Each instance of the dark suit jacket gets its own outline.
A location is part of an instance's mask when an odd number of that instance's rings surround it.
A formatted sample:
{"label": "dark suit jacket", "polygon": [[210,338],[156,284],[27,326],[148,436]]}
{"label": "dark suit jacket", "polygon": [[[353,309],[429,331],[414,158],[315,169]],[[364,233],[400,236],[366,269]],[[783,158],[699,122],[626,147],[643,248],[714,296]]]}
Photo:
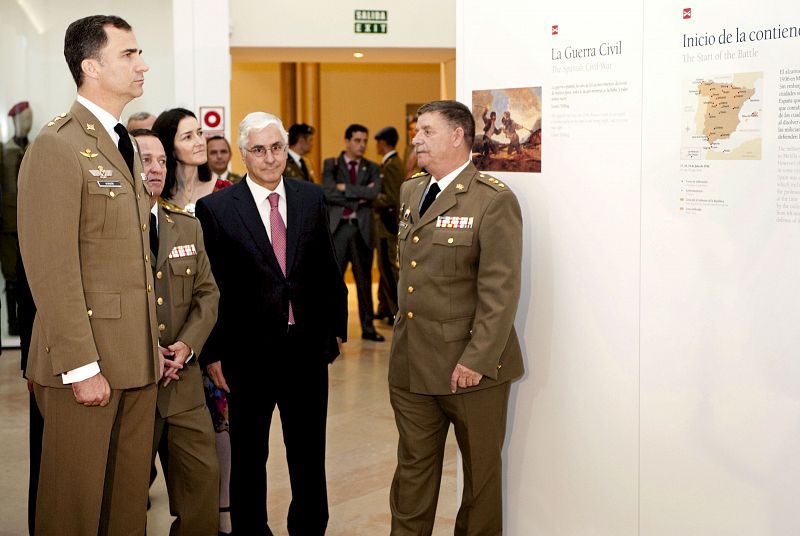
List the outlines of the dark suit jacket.
{"label": "dark suit jacket", "polygon": [[[375,163],[363,158],[359,164],[356,184],[351,184],[348,166],[342,154],[337,159],[331,158],[325,160],[323,170],[323,185],[329,208],[331,233],[335,232],[340,222],[345,206],[355,210],[358,219],[360,232],[366,243],[373,246],[373,227],[372,202],[381,190],[381,180],[379,168]],[[336,183],[343,183],[347,186],[344,192],[337,190]],[[338,171],[334,164],[338,161]]]}
{"label": "dark suit jacket", "polygon": [[287,276],[283,275],[246,180],[201,199],[197,205],[197,216],[202,225],[206,249],[220,293],[218,321],[206,344],[201,357],[204,364],[222,360],[225,377],[251,373],[253,366],[268,366],[271,357],[268,351],[271,342],[287,331],[289,300],[291,299],[297,329],[303,333],[302,339],[308,354],[317,355],[326,362],[332,362],[338,355],[336,336],[346,340],[347,316],[347,290],[338,267],[328,227],[328,213],[322,189],[318,185],[292,179],[284,179],[287,208]]}

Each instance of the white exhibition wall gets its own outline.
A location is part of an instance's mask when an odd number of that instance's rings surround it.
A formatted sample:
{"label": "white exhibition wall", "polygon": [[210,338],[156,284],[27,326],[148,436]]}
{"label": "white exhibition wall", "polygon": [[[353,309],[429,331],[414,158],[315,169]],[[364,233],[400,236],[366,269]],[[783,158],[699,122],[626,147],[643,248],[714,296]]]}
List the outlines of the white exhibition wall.
{"label": "white exhibition wall", "polygon": [[800,362],[797,358],[800,284],[792,275],[800,260],[800,69],[799,4],[786,0],[773,3],[705,1],[700,5],[623,0],[607,3],[573,0],[552,5],[511,0],[494,9],[476,0],[457,1],[457,98],[470,106],[473,90],[542,87],[542,173],[495,173],[515,190],[523,208],[525,226],[524,285],[517,323],[527,358],[527,374],[514,385],[506,454],[506,533],[513,536],[799,534],[800,520],[792,503],[800,490],[800,467],[793,454],[800,449]]}

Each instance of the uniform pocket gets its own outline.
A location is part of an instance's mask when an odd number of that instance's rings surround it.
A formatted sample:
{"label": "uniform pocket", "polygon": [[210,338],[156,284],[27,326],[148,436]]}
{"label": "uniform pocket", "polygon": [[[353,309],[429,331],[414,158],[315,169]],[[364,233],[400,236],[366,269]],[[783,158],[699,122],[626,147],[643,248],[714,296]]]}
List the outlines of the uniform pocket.
{"label": "uniform pocket", "polygon": [[[82,211],[85,232],[87,236],[105,238],[126,238],[130,232],[134,216],[134,212],[137,208],[136,203],[131,203],[130,185],[123,181],[101,181],[93,180],[87,182],[87,203],[86,210]],[[119,187],[100,186],[100,182],[112,182],[119,183]]]}
{"label": "uniform pocket", "polygon": [[474,320],[473,316],[441,323],[443,339],[446,342],[451,342],[470,338],[472,326]]}
{"label": "uniform pocket", "polygon": [[93,319],[117,319],[121,318],[121,293],[117,291],[85,291],[85,297],[87,308],[87,313]]}
{"label": "uniform pocket", "polygon": [[192,299],[194,278],[197,271],[197,259],[195,255],[189,257],[185,257],[170,259],[168,260],[173,280],[172,284],[173,288],[173,292],[180,292],[184,303],[190,303]]}
{"label": "uniform pocket", "polygon": [[473,231],[449,229],[436,229],[433,234],[432,241],[435,253],[433,266],[438,266],[441,271],[434,275],[451,276],[457,275],[457,264],[459,257],[458,251],[460,247],[468,247],[472,245],[473,239]]}

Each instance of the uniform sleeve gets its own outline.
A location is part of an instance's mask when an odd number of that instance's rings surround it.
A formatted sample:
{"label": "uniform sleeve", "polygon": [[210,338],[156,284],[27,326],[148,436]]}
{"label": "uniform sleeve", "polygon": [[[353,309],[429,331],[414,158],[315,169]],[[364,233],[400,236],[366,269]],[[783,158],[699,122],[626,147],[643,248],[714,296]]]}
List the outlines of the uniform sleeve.
{"label": "uniform sleeve", "polygon": [[459,359],[459,363],[488,377],[496,379],[499,360],[508,340],[516,314],[521,285],[522,229],[522,217],[518,201],[512,192],[506,191],[497,194],[488,206],[478,233],[480,256],[477,279],[477,289],[478,297],[470,342]]}
{"label": "uniform sleeve", "polygon": [[87,311],[82,281],[79,251],[79,241],[82,195],[84,181],[77,153],[54,133],[44,133],[28,150],[20,171],[18,206],[18,228],[21,253],[26,267],[29,284],[44,334],[54,376],[99,360]]}

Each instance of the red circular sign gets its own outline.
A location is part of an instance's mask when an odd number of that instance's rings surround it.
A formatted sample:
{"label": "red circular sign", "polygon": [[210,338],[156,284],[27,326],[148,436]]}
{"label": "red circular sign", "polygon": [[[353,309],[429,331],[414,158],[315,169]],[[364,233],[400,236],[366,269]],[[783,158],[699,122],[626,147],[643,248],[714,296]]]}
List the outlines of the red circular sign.
{"label": "red circular sign", "polygon": [[205,116],[204,121],[208,127],[213,128],[217,127],[220,124],[221,120],[220,114],[214,111],[208,111]]}

